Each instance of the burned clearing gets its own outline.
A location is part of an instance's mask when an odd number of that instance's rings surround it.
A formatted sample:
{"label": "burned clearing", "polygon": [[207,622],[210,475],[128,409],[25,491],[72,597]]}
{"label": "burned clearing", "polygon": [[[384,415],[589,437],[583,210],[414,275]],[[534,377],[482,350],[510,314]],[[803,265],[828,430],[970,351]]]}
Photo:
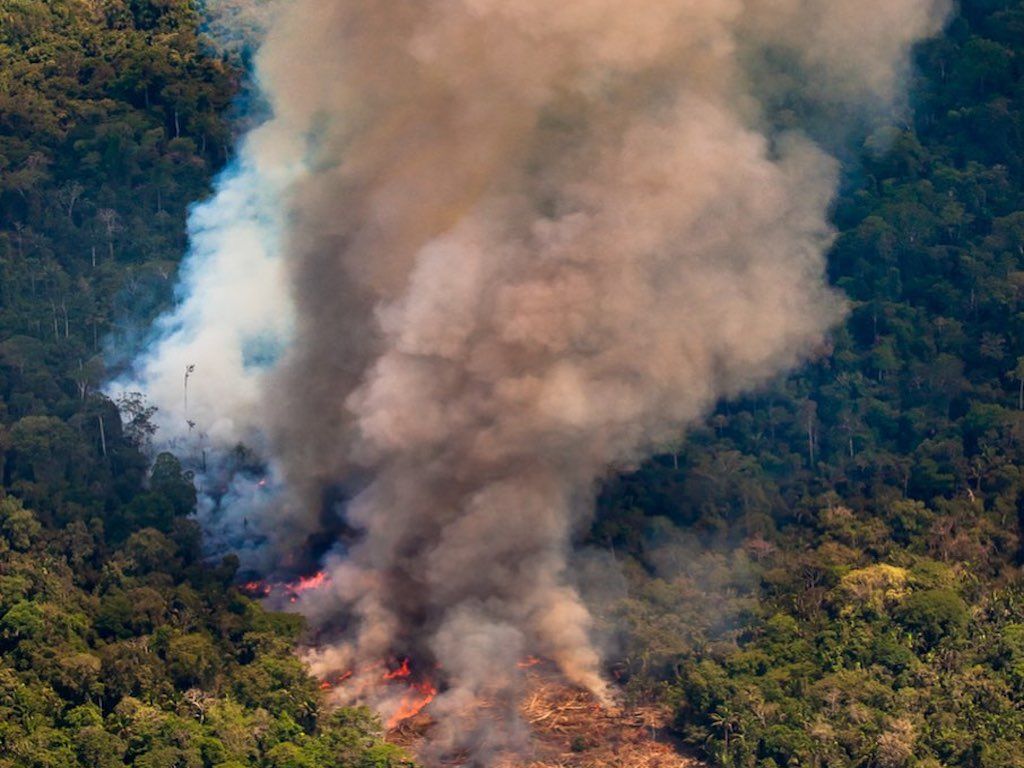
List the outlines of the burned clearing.
{"label": "burned clearing", "polygon": [[[520,715],[529,728],[530,746],[520,754],[497,756],[492,763],[496,768],[698,768],[704,764],[674,738],[670,728],[672,713],[667,707],[604,705],[592,693],[570,685],[557,676],[549,664],[541,663],[527,670],[526,695],[520,705]],[[405,721],[389,734],[389,741],[406,748],[415,755],[430,742],[432,729],[435,725],[427,710]],[[440,762],[449,766],[465,765],[469,756],[465,754],[446,755]],[[494,728],[502,728],[501,710],[495,710]],[[488,709],[485,701],[480,709]]]}

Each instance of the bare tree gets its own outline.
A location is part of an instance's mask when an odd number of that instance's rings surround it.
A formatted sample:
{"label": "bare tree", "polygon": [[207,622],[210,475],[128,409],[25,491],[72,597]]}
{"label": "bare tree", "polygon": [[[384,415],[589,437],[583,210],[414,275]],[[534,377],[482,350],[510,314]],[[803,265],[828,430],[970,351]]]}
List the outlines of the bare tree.
{"label": "bare tree", "polygon": [[[186,367],[184,377],[184,412],[187,418],[188,412],[188,386],[190,377],[194,372],[196,367],[195,364],[188,364]],[[190,431],[191,429],[191,421],[190,423]]]}
{"label": "bare tree", "polygon": [[66,212],[69,224],[73,222],[73,214],[75,206],[86,189],[78,181],[72,181],[66,183],[60,187],[57,193],[58,200],[64,208]]}
{"label": "bare tree", "polygon": [[19,221],[20,222],[14,222],[13,226],[17,235],[18,253],[19,260],[24,260],[24,235],[26,227],[25,227],[24,223]]}
{"label": "bare tree", "polygon": [[102,413],[97,415],[98,420],[102,454],[105,459],[107,456],[107,449],[104,423]]}
{"label": "bare tree", "polygon": [[815,464],[816,455],[816,451],[818,443],[817,426],[817,403],[812,400],[808,400],[802,405],[801,412],[805,425],[807,436],[809,467],[813,469]]}
{"label": "bare tree", "polygon": [[119,214],[114,210],[109,208],[105,208],[97,211],[97,216],[104,227],[106,232],[108,244],[109,255],[112,261],[114,258],[114,247],[113,240],[115,234],[123,229],[121,223]]}

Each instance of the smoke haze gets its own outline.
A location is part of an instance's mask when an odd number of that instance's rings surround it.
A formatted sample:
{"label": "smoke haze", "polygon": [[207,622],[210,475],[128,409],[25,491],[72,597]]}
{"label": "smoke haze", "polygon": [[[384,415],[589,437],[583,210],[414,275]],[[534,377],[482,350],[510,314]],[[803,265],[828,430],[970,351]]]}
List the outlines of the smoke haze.
{"label": "smoke haze", "polygon": [[[401,0],[296,0],[283,7],[261,47],[257,74],[274,116],[249,136],[215,198],[196,209],[181,304],[123,389],[142,389],[161,410],[164,440],[206,440],[213,457],[244,439],[271,464],[270,490],[245,476],[207,478],[206,523],[263,568],[301,548],[319,526],[325,491],[345,484],[353,491],[343,513],[357,540],[329,556],[330,586],[304,594],[300,603],[326,641],[310,658],[321,674],[373,665],[390,655],[410,655],[423,670],[439,669],[445,688],[430,709],[439,720],[437,750],[471,747],[480,755],[516,745],[517,660],[530,653],[552,659],[568,679],[603,695],[604,685],[589,614],[565,573],[573,537],[588,520],[596,485],[607,472],[637,463],[725,398],[749,390],[811,356],[844,309],[824,278],[824,254],[832,239],[827,212],[838,181],[836,163],[801,134],[774,132],[766,125],[752,67],[766,51],[784,51],[806,99],[876,108],[897,102],[912,43],[938,30],[947,8],[938,0],[442,0],[426,3]],[[504,713],[500,733],[471,715],[482,698]],[[184,414],[182,374],[195,364]]]}

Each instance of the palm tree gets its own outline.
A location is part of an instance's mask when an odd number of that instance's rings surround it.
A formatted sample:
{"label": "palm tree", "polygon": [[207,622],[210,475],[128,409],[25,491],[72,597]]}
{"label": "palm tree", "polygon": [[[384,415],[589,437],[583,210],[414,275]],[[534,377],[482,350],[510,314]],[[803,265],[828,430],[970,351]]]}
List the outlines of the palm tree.
{"label": "palm tree", "polygon": [[739,717],[731,711],[728,706],[722,705],[716,711],[710,714],[709,718],[713,727],[721,732],[724,748],[723,763],[728,764],[731,760],[730,744],[733,738],[742,738],[742,735],[737,732],[740,727]]}

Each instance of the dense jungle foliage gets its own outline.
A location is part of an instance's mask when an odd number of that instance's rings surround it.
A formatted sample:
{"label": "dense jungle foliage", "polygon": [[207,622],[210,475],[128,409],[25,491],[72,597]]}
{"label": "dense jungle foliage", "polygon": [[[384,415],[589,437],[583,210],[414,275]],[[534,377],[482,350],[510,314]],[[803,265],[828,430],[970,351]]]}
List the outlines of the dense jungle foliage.
{"label": "dense jungle foliage", "polygon": [[[851,313],[822,360],[744,402],[728,404],[664,456],[607,485],[591,541],[614,555],[627,575],[619,599],[603,603],[607,624],[620,627],[617,672],[631,698],[672,701],[681,736],[718,766],[1024,767],[1024,110],[1024,3],[1009,0],[964,0],[945,36],[918,49],[912,120],[877,129],[853,151],[834,218],[840,234],[830,260],[831,278],[851,298]],[[170,300],[176,264],[185,250],[185,208],[208,192],[212,174],[229,158],[233,135],[228,115],[240,88],[245,45],[219,47],[199,33],[201,5],[187,0],[0,0],[0,676],[0,768],[134,765],[147,768],[392,766],[405,759],[378,739],[379,724],[364,711],[323,711],[316,684],[290,651],[302,628],[294,617],[269,613],[233,589],[236,562],[201,563],[190,478],[173,456],[161,455],[151,472],[145,454],[150,429],[144,402],[110,403],[96,390],[104,375],[103,338],[128,338]]]}
{"label": "dense jungle foliage", "polygon": [[324,711],[319,686],[292,652],[302,624],[296,616],[268,613],[232,587],[238,563],[202,564],[199,531],[189,516],[196,497],[190,479],[174,456],[161,455],[150,472],[144,452],[150,431],[146,406],[136,399],[113,405],[96,391],[104,372],[102,339],[140,327],[171,297],[175,267],[185,248],[185,208],[208,192],[212,173],[225,162],[233,137],[225,115],[238,90],[240,50],[217,50],[199,35],[199,8],[185,0],[0,0],[0,475],[0,768],[214,768],[386,767],[406,764],[402,754],[379,740],[380,724],[364,710]]}
{"label": "dense jungle foliage", "polygon": [[824,359],[757,396],[724,406],[673,451],[606,488],[593,540],[612,547],[628,565],[630,593],[615,612],[628,623],[622,672],[634,696],[667,695],[678,708],[678,725],[686,739],[717,764],[751,766],[969,766],[973,768],[1024,767],[1024,274],[1024,3],[1007,0],[964,0],[943,38],[920,46],[912,95],[914,118],[873,132],[852,164],[834,218],[840,234],[830,259],[830,277],[851,299],[850,315]]}

